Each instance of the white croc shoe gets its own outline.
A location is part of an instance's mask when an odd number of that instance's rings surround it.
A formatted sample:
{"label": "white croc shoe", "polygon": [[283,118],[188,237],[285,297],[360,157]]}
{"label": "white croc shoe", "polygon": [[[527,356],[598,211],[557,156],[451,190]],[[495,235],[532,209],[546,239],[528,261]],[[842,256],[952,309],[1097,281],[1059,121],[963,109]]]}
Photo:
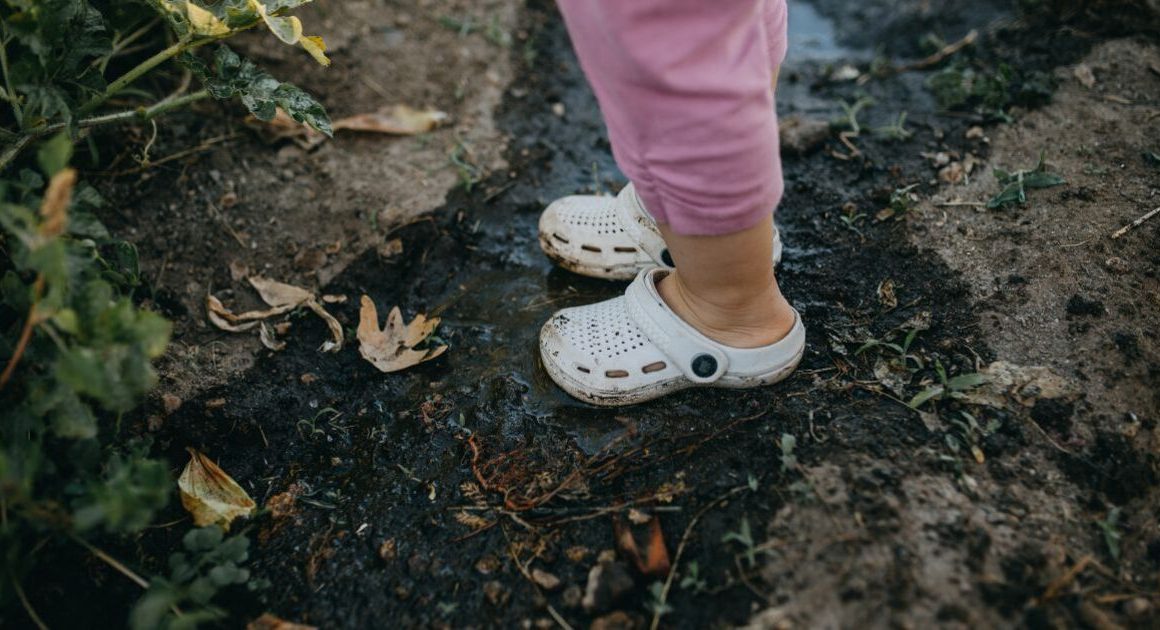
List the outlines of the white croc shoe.
{"label": "white croc shoe", "polygon": [[595,405],[618,406],[644,402],[682,389],[699,386],[746,388],[772,384],[786,378],[800,362],[805,349],[805,328],[795,310],[796,323],[785,338],[771,345],[749,349],[732,348],[711,340],[676,316],[659,295],[656,284],[669,271],[653,267],[641,272],[629,286],[624,296],[585,306],[563,309],[551,317],[540,332],[540,351],[544,366],[554,381],[572,396]]}
{"label": "white croc shoe", "polygon": [[[616,197],[589,195],[575,195],[562,198],[550,204],[540,216],[539,234],[542,250],[559,266],[581,275],[612,280],[629,280],[645,269],[655,267],[673,268],[673,262],[655,221],[643,206],[632,183],[628,183]],[[773,231],[773,260],[775,265],[780,261],[783,247],[776,225]]]}

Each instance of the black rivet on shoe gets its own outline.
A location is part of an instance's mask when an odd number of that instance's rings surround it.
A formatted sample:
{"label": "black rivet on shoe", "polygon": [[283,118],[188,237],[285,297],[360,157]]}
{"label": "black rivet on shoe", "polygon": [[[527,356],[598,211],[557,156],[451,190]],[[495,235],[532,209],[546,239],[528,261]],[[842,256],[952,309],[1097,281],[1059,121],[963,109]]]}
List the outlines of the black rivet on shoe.
{"label": "black rivet on shoe", "polygon": [[716,359],[712,356],[708,354],[699,354],[693,358],[692,365],[692,372],[699,377],[704,378],[712,376],[717,370],[718,364]]}
{"label": "black rivet on shoe", "polygon": [[668,249],[666,247],[661,253],[662,262],[666,265],[670,267],[675,267],[675,264],[670,254]]}

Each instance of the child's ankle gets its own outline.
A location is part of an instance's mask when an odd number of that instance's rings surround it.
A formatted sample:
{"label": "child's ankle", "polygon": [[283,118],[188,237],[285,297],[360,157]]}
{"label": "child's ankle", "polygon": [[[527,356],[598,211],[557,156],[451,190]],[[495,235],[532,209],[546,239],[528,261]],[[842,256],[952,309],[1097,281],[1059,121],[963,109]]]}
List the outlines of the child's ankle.
{"label": "child's ankle", "polygon": [[795,323],[795,316],[792,308],[781,294],[774,279],[766,289],[756,291],[750,297],[733,290],[725,295],[698,295],[683,284],[677,272],[669,274],[658,283],[658,291],[671,309],[684,321],[706,336],[726,346],[738,348],[754,348],[776,343],[787,335]]}

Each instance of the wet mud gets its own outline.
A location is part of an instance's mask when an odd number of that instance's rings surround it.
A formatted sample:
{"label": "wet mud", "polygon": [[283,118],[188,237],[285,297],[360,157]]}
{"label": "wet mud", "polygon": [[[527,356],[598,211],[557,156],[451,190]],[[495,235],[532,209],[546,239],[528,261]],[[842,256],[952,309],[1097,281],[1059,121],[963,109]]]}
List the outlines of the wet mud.
{"label": "wet mud", "polygon": [[[1067,563],[1046,546],[1050,537],[1081,538],[1084,548],[1099,548],[1098,530],[1055,513],[1034,517],[1041,492],[1105,506],[1141,497],[1155,480],[1156,460],[1109,435],[1079,457],[1063,456],[1043,441],[1039,427],[1069,427],[1076,409],[1065,402],[1041,401],[1036,421],[1009,410],[980,410],[979,422],[998,426],[977,442],[985,463],[947,448],[948,429],[931,426],[873,378],[871,356],[856,352],[869,339],[893,339],[917,327],[913,349],[928,367],[912,379],[932,378],[936,361],[952,375],[972,372],[993,359],[964,281],[933,252],[912,245],[907,221],[872,220],[897,188],[916,183],[928,190],[926,151],[961,148],[973,117],[939,115],[920,71],[860,84],[825,80],[836,63],[872,60],[871,42],[898,40],[886,52],[915,56],[913,32],[942,29],[949,38],[1004,16],[995,3],[939,12],[905,11],[881,22],[872,9],[897,3],[864,3],[831,33],[840,3],[819,0],[804,37],[819,42],[815,54],[791,55],[778,101],[781,114],[833,118],[860,95],[877,100],[862,123],[878,128],[907,110],[914,137],[903,142],[868,136],[856,140],[862,155],[838,160],[848,150],[834,138],[817,152],[785,159],[786,195],[777,217],[786,249],[778,280],[808,325],[808,350],[797,373],[775,387],[747,391],[689,390],[654,403],[612,411],[574,402],[552,385],[537,362],[538,328],[555,309],[616,296],[625,285],[585,279],[552,266],[539,249],[535,225],[541,207],[556,197],[579,192],[614,193],[624,182],[611,159],[598,112],[551,3],[532,0],[522,17],[535,55],[520,52],[518,78],[508,90],[497,123],[510,138],[506,171],[450,194],[444,207],[387,235],[402,240],[402,253],[385,259],[371,247],[322,289],[350,299],[331,309],[349,331],[356,327],[358,297],[443,318],[437,336],[451,347],[442,357],[403,372],[381,375],[350,347],[335,355],[318,352],[327,330],[312,317],[295,318],[286,350],[265,355],[232,382],[201,394],[165,420],[156,443],[177,464],[189,445],[208,453],[262,504],[279,495],[293,498],[290,513],[262,514],[250,524],[253,574],[272,583],[256,597],[239,593],[229,601],[235,619],[252,618],[263,611],[325,628],[540,626],[561,619],[578,628],[614,610],[643,625],[663,577],[645,575],[621,552],[631,586],[618,600],[586,609],[577,599],[601,551],[616,548],[615,528],[633,507],[657,520],[670,555],[682,548],[678,584],[694,564],[700,581],[671,587],[662,626],[701,627],[744,624],[757,615],[774,628],[779,615],[816,624],[890,626],[1068,624],[1082,619],[1082,600],[1036,601]],[[138,549],[141,566],[163,569],[157,553],[179,540],[181,527],[148,531]],[[734,535],[745,527],[761,549],[752,560]],[[1157,559],[1125,559],[1141,575],[1156,571]],[[523,573],[536,568],[560,579],[551,589]]]}

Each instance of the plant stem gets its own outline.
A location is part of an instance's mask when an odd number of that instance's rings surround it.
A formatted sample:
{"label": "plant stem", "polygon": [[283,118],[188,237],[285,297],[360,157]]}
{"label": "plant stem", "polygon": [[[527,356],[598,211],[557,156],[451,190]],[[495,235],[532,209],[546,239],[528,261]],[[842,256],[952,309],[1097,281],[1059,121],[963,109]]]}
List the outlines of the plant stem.
{"label": "plant stem", "polygon": [[19,103],[19,99],[13,89],[10,77],[6,48],[7,44],[10,40],[7,36],[7,29],[0,26],[3,40],[0,40],[0,72],[2,72],[6,91],[9,101],[13,109],[18,127],[23,127],[24,122],[22,109]]}
{"label": "plant stem", "polygon": [[[133,120],[149,120],[170,111],[210,97],[208,90],[201,90],[182,96],[170,96],[148,107],[94,116],[76,121],[71,125],[77,128],[85,128]],[[36,138],[68,128],[69,124],[61,122],[34,129],[21,136],[0,155],[0,171],[7,167],[27,144]]]}
{"label": "plant stem", "polygon": [[185,51],[192,50],[209,43],[216,41],[234,33],[232,31],[226,34],[202,38],[194,40],[182,40],[160,51],[139,64],[108,85],[105,91],[92,99],[77,110],[78,115],[82,115],[90,113],[111,97],[137,79],[162,63]]}
{"label": "plant stem", "polygon": [[0,377],[0,390],[5,386],[13,374],[31,338],[34,326],[37,322],[36,309],[43,291],[45,282],[43,274],[38,274],[33,286],[33,299],[28,315],[13,353]]}
{"label": "plant stem", "polygon": [[146,580],[119,561],[82,538],[71,533],[67,535],[73,540],[85,548],[98,558],[142,588],[148,589],[149,584]]}

